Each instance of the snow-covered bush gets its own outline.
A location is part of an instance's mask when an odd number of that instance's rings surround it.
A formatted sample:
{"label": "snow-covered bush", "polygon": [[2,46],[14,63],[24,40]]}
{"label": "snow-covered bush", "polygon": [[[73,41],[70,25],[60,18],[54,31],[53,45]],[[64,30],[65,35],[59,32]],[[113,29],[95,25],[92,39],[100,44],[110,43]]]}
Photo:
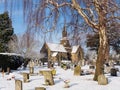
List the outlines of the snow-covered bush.
{"label": "snow-covered bush", "polygon": [[8,67],[13,70],[15,70],[22,65],[23,61],[24,58],[20,55],[12,53],[0,53],[0,66],[2,69],[2,70],[6,71],[7,70],[7,66]]}

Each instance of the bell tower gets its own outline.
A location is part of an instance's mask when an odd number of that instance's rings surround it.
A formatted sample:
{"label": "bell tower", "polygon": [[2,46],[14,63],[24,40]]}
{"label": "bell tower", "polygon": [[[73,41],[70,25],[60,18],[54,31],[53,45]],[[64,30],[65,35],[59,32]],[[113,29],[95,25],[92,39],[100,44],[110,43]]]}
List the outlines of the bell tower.
{"label": "bell tower", "polygon": [[65,27],[64,25],[62,33],[62,37],[67,37],[66,25]]}
{"label": "bell tower", "polygon": [[64,26],[63,29],[62,34],[62,38],[60,42],[66,49],[68,51],[69,48],[71,47],[69,43],[69,40],[67,36],[66,26]]}

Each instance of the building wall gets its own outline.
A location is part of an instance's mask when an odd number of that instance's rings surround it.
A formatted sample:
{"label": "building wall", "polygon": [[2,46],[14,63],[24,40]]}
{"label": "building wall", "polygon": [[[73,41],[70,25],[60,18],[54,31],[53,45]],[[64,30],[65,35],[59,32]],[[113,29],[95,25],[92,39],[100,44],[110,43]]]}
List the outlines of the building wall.
{"label": "building wall", "polygon": [[83,51],[82,53],[81,48],[79,48],[76,53],[71,53],[72,61],[74,64],[75,62],[78,63],[79,62],[81,66],[83,62]]}

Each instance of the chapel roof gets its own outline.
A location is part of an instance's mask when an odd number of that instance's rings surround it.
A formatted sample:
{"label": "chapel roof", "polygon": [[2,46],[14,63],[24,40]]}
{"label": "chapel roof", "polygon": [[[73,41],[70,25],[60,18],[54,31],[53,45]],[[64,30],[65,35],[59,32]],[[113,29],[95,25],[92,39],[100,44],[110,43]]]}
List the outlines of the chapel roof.
{"label": "chapel roof", "polygon": [[73,46],[72,49],[71,53],[76,53],[79,47],[79,45],[75,46]]}
{"label": "chapel roof", "polygon": [[46,43],[49,48],[51,51],[60,52],[67,52],[63,45],[61,44],[50,43]]}

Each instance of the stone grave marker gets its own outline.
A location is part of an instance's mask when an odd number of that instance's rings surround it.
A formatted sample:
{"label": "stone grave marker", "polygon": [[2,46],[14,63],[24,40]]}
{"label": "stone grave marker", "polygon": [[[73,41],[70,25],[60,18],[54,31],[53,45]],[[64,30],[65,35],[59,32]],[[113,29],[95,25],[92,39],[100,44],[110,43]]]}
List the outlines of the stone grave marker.
{"label": "stone grave marker", "polygon": [[20,80],[15,80],[15,90],[23,90],[22,87],[22,81]]}
{"label": "stone grave marker", "polygon": [[29,73],[32,74],[34,73],[34,63],[35,62],[31,61],[29,63]]}
{"label": "stone grave marker", "polygon": [[2,71],[2,76],[3,78],[5,73],[3,69]]}
{"label": "stone grave marker", "polygon": [[110,73],[111,69],[111,67],[110,66],[106,66],[104,70],[105,73]]}
{"label": "stone grave marker", "polygon": [[9,75],[10,71],[10,67],[7,67],[7,71],[6,74]]}
{"label": "stone grave marker", "polygon": [[29,67],[29,72],[30,74],[34,74],[34,67]]}
{"label": "stone grave marker", "polygon": [[46,90],[46,88],[42,87],[36,87],[35,90]]}
{"label": "stone grave marker", "polygon": [[43,75],[43,71],[41,69],[39,72],[40,75]]}
{"label": "stone grave marker", "polygon": [[81,68],[78,64],[74,69],[74,75],[79,76],[80,76],[81,72]]}
{"label": "stone grave marker", "polygon": [[90,65],[89,68],[90,69],[95,69],[95,66],[94,65]]}
{"label": "stone grave marker", "polygon": [[107,85],[108,84],[108,80],[105,76],[105,75],[102,74],[98,76],[98,84],[101,85]]}
{"label": "stone grave marker", "polygon": [[51,70],[44,70],[43,73],[43,75],[45,79],[45,84],[48,85],[54,85],[53,75]]}
{"label": "stone grave marker", "polygon": [[117,76],[117,69],[115,68],[111,68],[110,72],[111,74],[111,76]]}
{"label": "stone grave marker", "polygon": [[56,71],[53,67],[52,72],[53,76],[55,76],[56,75]]}
{"label": "stone grave marker", "polygon": [[23,79],[24,83],[29,82],[29,74],[27,73],[22,73],[23,75]]}
{"label": "stone grave marker", "polygon": [[52,68],[53,66],[52,67],[52,62],[50,61],[48,61],[48,68]]}

